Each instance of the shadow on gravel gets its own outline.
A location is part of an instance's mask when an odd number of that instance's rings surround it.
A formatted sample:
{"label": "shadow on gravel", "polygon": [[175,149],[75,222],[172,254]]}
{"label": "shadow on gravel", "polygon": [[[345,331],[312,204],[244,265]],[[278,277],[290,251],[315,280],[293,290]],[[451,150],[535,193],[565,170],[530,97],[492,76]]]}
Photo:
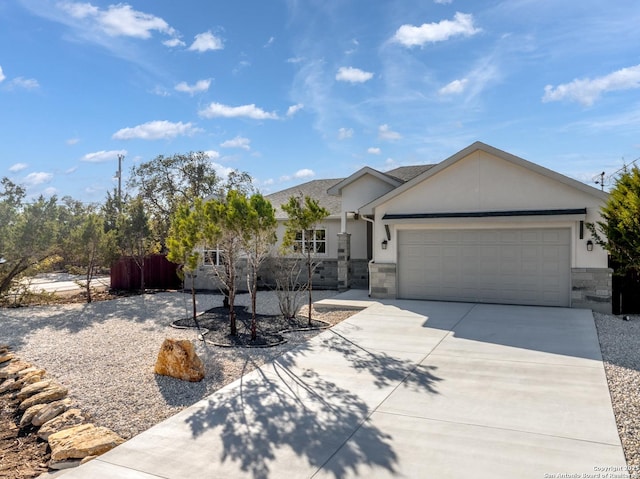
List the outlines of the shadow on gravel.
{"label": "shadow on gravel", "polygon": [[[0,341],[9,343],[13,348],[18,349],[23,345],[31,333],[48,328],[73,334],[102,323],[113,320],[135,323],[145,323],[145,327],[151,330],[164,329],[174,320],[185,316],[189,312],[190,302],[189,295],[177,292],[124,297],[114,300],[87,303],[0,309]],[[200,300],[211,304],[215,301],[222,304],[222,295],[209,294],[200,296]]]}
{"label": "shadow on gravel", "polygon": [[[341,336],[328,334],[329,338],[314,345],[305,344],[243,378],[237,386],[220,391],[208,399],[206,405],[198,408],[185,419],[195,438],[212,430],[220,437],[221,451],[216,450],[210,460],[237,463],[238,468],[255,479],[269,479],[297,469],[287,455],[290,450],[304,466],[327,471],[337,478],[358,474],[361,468],[380,469],[396,474],[398,457],[392,446],[392,437],[373,425],[368,419],[373,411],[365,399],[350,389],[351,377],[361,373],[373,376],[373,388],[391,390],[404,379],[427,394],[437,394],[435,384],[442,379],[434,375],[432,370],[421,370],[413,362],[400,360],[384,354],[364,350]],[[343,379],[329,380],[310,367],[302,367],[301,363],[307,356],[314,355],[322,362],[323,350],[341,353],[337,359],[333,353],[333,361],[346,361],[353,369],[338,370],[338,376],[344,375]]]}

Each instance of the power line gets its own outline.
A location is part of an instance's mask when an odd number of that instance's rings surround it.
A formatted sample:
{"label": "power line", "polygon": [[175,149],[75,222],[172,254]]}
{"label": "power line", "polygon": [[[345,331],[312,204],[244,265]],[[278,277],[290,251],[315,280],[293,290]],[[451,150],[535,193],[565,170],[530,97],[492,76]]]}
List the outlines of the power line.
{"label": "power line", "polygon": [[614,181],[617,176],[622,172],[626,172],[628,168],[635,165],[640,159],[640,156],[628,164],[624,163],[622,164],[624,165],[614,172],[608,175],[604,171],[599,174],[595,175],[593,178],[594,183],[600,185],[602,190],[604,191],[605,184],[609,184]]}

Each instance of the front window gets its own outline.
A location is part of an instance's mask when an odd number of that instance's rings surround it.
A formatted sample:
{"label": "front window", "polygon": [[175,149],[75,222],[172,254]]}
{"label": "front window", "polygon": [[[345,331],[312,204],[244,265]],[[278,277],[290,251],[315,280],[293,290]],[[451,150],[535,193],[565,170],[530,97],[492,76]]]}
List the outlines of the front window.
{"label": "front window", "polygon": [[222,250],[216,249],[205,249],[202,256],[203,260],[203,264],[208,265],[219,266],[223,264]]}
{"label": "front window", "polygon": [[296,239],[294,247],[295,251],[302,251],[306,253],[308,247],[311,252],[318,254],[326,254],[326,229],[315,229],[313,230],[309,230],[301,231],[296,234]]}

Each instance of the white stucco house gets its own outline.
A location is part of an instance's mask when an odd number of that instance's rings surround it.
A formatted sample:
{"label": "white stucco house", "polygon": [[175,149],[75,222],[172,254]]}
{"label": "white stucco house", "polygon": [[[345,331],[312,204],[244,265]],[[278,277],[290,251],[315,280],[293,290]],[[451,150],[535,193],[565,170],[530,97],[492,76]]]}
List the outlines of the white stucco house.
{"label": "white stucco house", "polygon": [[[287,216],[280,207],[293,195],[308,195],[318,200],[331,213],[314,234],[317,254],[323,260],[314,280],[316,286],[339,288],[368,288],[371,297],[441,300],[589,308],[607,312],[611,310],[611,274],[607,253],[592,240],[584,223],[597,221],[608,194],[595,188],[480,142],[476,142],[438,164],[402,167],[385,173],[366,166],[344,179],[316,180],[266,196],[276,208],[278,217],[283,223]],[[281,238],[284,228],[282,224],[277,235]]]}

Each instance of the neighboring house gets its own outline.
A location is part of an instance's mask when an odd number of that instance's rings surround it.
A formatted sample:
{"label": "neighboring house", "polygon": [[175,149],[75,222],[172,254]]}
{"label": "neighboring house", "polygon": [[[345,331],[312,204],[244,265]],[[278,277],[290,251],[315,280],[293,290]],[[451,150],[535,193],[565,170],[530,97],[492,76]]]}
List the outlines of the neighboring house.
{"label": "neighboring house", "polygon": [[402,298],[591,308],[600,311],[611,312],[611,273],[606,252],[593,242],[584,223],[598,221],[607,193],[480,142],[476,142],[438,164],[402,167],[384,173],[365,166],[345,179],[316,180],[266,196],[276,208],[280,225],[277,237],[282,238],[286,216],[281,207],[292,195],[309,195],[331,212],[314,235],[321,264],[313,281],[316,286],[342,289],[369,288],[370,296],[376,298]]}

